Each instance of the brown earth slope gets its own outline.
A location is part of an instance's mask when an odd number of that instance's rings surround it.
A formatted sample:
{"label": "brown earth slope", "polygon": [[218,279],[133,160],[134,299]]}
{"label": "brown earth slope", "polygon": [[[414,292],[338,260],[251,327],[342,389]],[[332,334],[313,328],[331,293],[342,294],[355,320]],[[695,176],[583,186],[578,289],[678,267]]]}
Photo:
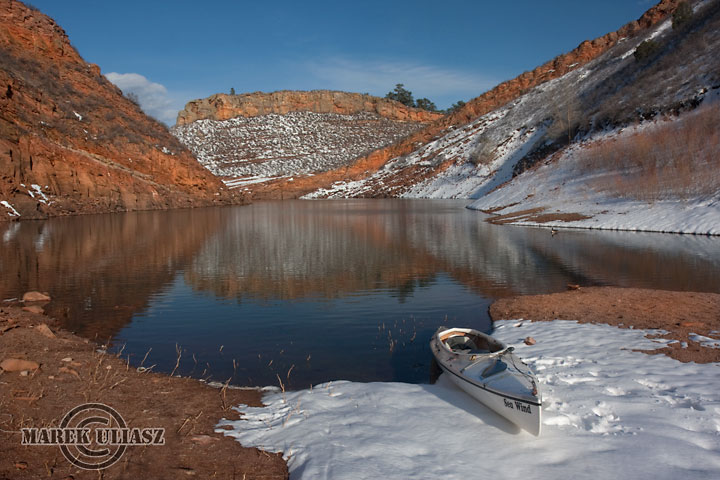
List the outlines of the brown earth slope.
{"label": "brown earth slope", "polygon": [[[391,159],[409,154],[425,144],[440,137],[450,129],[463,125],[516,99],[538,85],[563,76],[571,71],[579,68],[596,58],[617,44],[622,39],[636,36],[671,15],[682,0],[662,0],[637,19],[625,25],[618,30],[595,39],[584,41],[573,50],[515,78],[500,84],[489,91],[470,101],[456,112],[434,122],[424,129],[408,137],[403,141],[375,151],[356,160],[352,166],[322,173],[311,177],[295,178],[291,181],[282,179],[253,186],[253,198],[264,198],[297,197],[322,187],[327,187],[338,181],[345,180],[358,180],[366,177],[376,171]],[[440,164],[435,171],[416,172],[411,169],[398,182],[414,183],[441,172],[448,165]]]}
{"label": "brown earth slope", "polygon": [[[260,406],[261,392],[253,389],[215,388],[194,379],[155,374],[150,369],[130,367],[125,358],[107,354],[95,344],[59,329],[51,318],[4,304],[0,308],[0,470],[0,479],[175,479],[181,478],[282,480],[288,478],[288,469],[280,454],[272,454],[253,448],[245,448],[233,439],[216,432],[216,424],[223,418],[237,420],[238,414],[230,407],[240,404]],[[116,410],[130,428],[164,428],[164,445],[128,447],[116,463],[103,470],[83,470],[70,464],[57,445],[22,445],[21,428],[56,427],[71,409],[90,402],[99,402]],[[30,362],[24,371],[16,371],[9,363]],[[106,459],[106,455],[92,462],[94,466]]]}
{"label": "brown earth slope", "polygon": [[18,218],[13,209],[23,218],[42,218],[53,215],[183,207],[241,202],[240,198],[230,192],[208,171],[158,122],[150,118],[102,75],[98,66],[86,63],[72,46],[65,32],[50,18],[33,8],[15,0],[0,0],[0,199],[14,208],[0,204],[0,220]]}

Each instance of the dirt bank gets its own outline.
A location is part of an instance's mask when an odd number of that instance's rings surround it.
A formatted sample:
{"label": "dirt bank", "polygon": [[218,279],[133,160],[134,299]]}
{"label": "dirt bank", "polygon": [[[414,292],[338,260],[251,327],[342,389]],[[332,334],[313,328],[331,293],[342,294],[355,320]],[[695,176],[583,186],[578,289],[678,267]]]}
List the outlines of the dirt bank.
{"label": "dirt bank", "polygon": [[657,337],[677,340],[679,341],[661,349],[646,352],[652,354],[663,353],[682,362],[696,362],[701,363],[720,362],[720,348],[705,347],[688,337],[692,333],[720,339],[720,294],[709,293],[681,292],[627,288],[605,287],[588,287],[552,294],[514,297],[496,301],[490,308],[490,315],[493,321],[504,319],[524,319],[536,321],[548,321],[557,319],[576,320],[582,323],[604,323],[625,328],[662,329],[669,333]]}
{"label": "dirt bank", "polygon": [[[102,353],[96,344],[56,328],[52,320],[41,314],[24,311],[19,307],[0,306],[0,363],[13,370],[12,362],[4,363],[7,359],[25,360],[39,364],[36,370],[30,362],[24,371],[3,371],[0,377],[0,479],[78,479],[153,478],[288,479],[288,468],[280,455],[267,453],[253,448],[243,448],[237,441],[213,432],[220,418],[239,418],[231,406],[239,404],[261,405],[259,391],[212,387],[193,379],[175,377],[147,372],[141,373],[116,356]],[[63,456],[58,446],[22,446],[20,429],[26,427],[56,427],[71,409],[87,402],[99,402],[114,408],[131,428],[164,428],[164,446],[129,446],[117,463],[100,472],[80,469],[71,465]]]}

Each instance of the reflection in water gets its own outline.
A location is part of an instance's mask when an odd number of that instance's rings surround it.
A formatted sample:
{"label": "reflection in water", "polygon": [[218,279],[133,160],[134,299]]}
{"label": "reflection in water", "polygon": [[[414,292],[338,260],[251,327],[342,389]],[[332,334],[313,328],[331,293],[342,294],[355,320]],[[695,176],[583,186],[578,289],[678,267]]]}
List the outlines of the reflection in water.
{"label": "reflection in water", "polygon": [[588,231],[563,231],[554,237],[545,229],[492,225],[457,201],[397,200],[267,202],[246,207],[91,216],[0,225],[0,296],[15,297],[32,288],[52,293],[51,313],[64,321],[66,327],[87,336],[111,337],[139,360],[152,347],[151,363],[168,372],[175,366],[175,343],[183,347],[184,373],[247,384],[285,383],[295,387],[332,379],[427,381],[431,358],[426,341],[441,323],[489,329],[486,308],[493,299],[510,295],[562,291],[570,283],[720,292],[720,239],[707,237]]}
{"label": "reflection in water", "polygon": [[152,296],[173,280],[176,273],[188,264],[206,239],[217,229],[221,221],[221,209],[200,209],[165,212],[137,212],[125,214],[89,215],[70,218],[57,218],[45,221],[27,221],[0,225],[2,244],[0,256],[0,295],[3,299],[17,297],[29,290],[48,291],[54,300],[45,307],[48,314],[60,320],[64,327],[87,337],[103,340],[113,336],[130,322],[134,314],[148,308]]}

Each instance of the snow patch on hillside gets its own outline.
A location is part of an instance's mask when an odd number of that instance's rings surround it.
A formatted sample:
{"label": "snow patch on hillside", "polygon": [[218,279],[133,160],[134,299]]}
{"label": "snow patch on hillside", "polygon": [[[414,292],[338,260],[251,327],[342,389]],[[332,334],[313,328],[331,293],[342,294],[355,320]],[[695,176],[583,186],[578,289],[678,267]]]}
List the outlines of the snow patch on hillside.
{"label": "snow patch on hillside", "polygon": [[16,210],[12,204],[5,200],[1,201],[0,200],[0,205],[4,206],[8,211],[6,212],[8,216],[13,217],[19,217],[20,213]]}
{"label": "snow patch on hillside", "polygon": [[172,133],[195,154],[199,161],[214,174],[223,177],[272,177],[302,175],[337,168],[348,164],[354,159],[403,138],[421,128],[423,124],[390,120],[373,113],[362,113],[350,115],[306,112],[291,112],[284,115],[270,114],[248,118],[238,117],[221,121],[205,119],[172,128]]}

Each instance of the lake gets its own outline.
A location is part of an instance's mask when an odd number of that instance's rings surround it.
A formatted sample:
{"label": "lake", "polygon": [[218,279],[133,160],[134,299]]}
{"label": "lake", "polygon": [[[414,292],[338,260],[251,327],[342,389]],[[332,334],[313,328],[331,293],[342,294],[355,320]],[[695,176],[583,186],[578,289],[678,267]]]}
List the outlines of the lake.
{"label": "lake", "polygon": [[296,389],[328,380],[428,382],[430,367],[429,338],[439,325],[466,326],[491,332],[487,309],[494,299],[516,295],[565,291],[567,284],[606,285],[720,293],[720,238],[649,233],[564,230],[553,237],[548,229],[490,225],[481,213],[465,209],[465,200],[396,200],[266,201],[249,206],[86,216],[0,224],[0,297],[10,299],[30,290],[48,291],[53,298],[45,309],[67,329],[109,345],[110,350],[130,357],[131,363],[170,373],[180,361],[175,373],[244,385],[280,385]]}

